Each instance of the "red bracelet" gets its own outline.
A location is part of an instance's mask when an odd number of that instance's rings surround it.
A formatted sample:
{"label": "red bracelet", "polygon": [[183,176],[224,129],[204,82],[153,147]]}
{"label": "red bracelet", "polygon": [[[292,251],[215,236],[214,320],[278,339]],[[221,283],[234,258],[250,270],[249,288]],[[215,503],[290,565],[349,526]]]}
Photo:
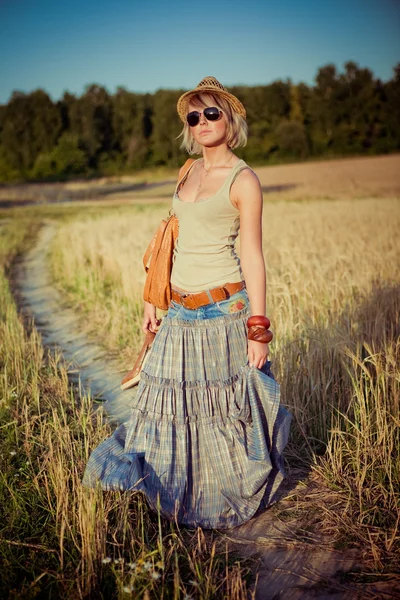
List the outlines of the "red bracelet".
{"label": "red bracelet", "polygon": [[267,317],[260,315],[255,315],[250,317],[247,321],[247,327],[249,328],[253,326],[265,327],[263,328],[268,329],[269,329],[270,325],[270,321]]}
{"label": "red bracelet", "polygon": [[267,330],[263,327],[259,326],[251,326],[248,331],[248,339],[254,341],[265,343],[270,343],[273,337],[272,331]]}

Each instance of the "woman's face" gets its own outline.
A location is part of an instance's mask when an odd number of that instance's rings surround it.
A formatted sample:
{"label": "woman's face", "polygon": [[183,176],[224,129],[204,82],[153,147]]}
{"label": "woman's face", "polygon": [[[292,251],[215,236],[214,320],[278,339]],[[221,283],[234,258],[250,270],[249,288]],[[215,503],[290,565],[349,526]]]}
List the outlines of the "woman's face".
{"label": "woman's face", "polygon": [[208,106],[203,104],[195,104],[189,103],[188,112],[197,111],[201,113],[199,122],[196,126],[190,127],[191,132],[196,142],[205,147],[214,147],[226,143],[227,129],[227,120],[226,116],[222,111],[222,115],[220,119],[216,121],[208,121],[202,112]]}

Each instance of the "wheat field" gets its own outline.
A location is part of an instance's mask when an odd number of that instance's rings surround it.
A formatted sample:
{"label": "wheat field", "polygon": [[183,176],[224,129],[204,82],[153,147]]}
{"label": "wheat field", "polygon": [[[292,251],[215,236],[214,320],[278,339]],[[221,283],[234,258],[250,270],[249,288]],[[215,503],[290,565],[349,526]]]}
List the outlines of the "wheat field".
{"label": "wheat field", "polygon": [[[12,591],[15,598],[54,597],[76,598],[95,597],[182,598],[249,598],[247,583],[254,566],[224,556],[217,537],[179,530],[150,513],[140,495],[90,493],[81,489],[80,480],[90,451],[111,431],[100,412],[93,413],[92,400],[71,388],[59,357],[48,357],[32,325],[24,330],[8,285],[13,260],[34,240],[36,229],[48,218],[59,227],[47,257],[54,281],[69,304],[82,316],[82,325],[112,353],[120,354],[129,368],[141,341],[143,267],[142,254],[158,222],[168,211],[170,200],[138,194],[119,202],[115,198],[98,204],[10,211],[0,226],[0,424],[2,435],[0,439],[0,591]],[[299,467],[307,469],[319,489],[315,502],[309,495],[302,502],[300,490],[295,499],[297,515],[305,511],[311,523],[329,534],[337,548],[358,548],[364,554],[364,572],[351,575],[356,583],[391,577],[399,570],[400,542],[400,338],[400,200],[395,157],[364,160],[358,171],[352,160],[333,165],[303,165],[303,186],[264,194],[263,241],[267,271],[267,309],[274,333],[271,354],[274,374],[281,384],[282,400],[295,416],[285,460],[288,474]],[[300,182],[301,165],[283,166],[259,172],[263,187]],[[356,185],[345,194],[350,172]],[[279,502],[273,513],[280,519]]]}
{"label": "wheat field", "polygon": [[33,324],[20,319],[10,288],[13,261],[33,243],[44,212],[37,221],[31,216],[25,217],[20,211],[12,218],[0,219],[0,553],[0,597],[27,600],[38,598],[89,599],[161,598],[175,600],[214,600],[221,599],[244,600],[254,596],[248,589],[253,561],[238,561],[214,532],[183,530],[150,511],[139,492],[105,493],[101,490],[84,488],[80,482],[91,450],[111,433],[111,427],[90,397],[69,382],[65,363],[58,352],[50,354],[44,347]]}
{"label": "wheat field", "polygon": [[[399,388],[400,237],[399,200],[366,198],[357,200],[327,200],[265,204],[263,224],[268,286],[267,305],[275,336],[271,348],[274,371],[281,384],[283,401],[293,413],[292,452],[299,461],[312,460],[327,482],[346,490],[349,500],[347,510],[341,517],[363,540],[365,524],[375,528],[381,523],[386,525],[368,542],[379,562],[399,544],[398,526],[400,514],[398,483],[400,479]],[[98,218],[80,219],[62,226],[52,249],[51,260],[55,279],[73,303],[82,304],[90,319],[92,331],[113,351],[117,347],[126,353],[126,359],[132,358],[141,340],[140,328],[142,309],[141,294],[144,278],[141,258],[147,242],[166,208],[149,205],[146,209],[135,207]]]}

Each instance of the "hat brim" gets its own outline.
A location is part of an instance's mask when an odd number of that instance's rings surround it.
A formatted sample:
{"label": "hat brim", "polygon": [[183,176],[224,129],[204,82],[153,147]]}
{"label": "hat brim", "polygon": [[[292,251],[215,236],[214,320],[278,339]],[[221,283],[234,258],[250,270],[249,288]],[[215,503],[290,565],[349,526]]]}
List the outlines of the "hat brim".
{"label": "hat brim", "polygon": [[227,100],[233,111],[237,113],[245,119],[246,119],[246,111],[242,103],[232,94],[224,90],[220,90],[210,86],[211,87],[204,86],[203,88],[191,90],[185,93],[178,99],[177,106],[177,111],[180,118],[186,124],[186,117],[188,113],[188,106],[192,97],[199,94],[208,93],[220,96]]}

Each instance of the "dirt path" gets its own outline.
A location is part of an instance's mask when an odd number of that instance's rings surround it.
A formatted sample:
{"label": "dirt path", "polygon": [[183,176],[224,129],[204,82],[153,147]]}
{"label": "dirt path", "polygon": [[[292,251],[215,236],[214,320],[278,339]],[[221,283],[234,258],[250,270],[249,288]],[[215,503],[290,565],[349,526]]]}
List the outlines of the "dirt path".
{"label": "dirt path", "polygon": [[[342,583],[349,580],[350,571],[357,569],[359,562],[358,552],[352,551],[340,552],[333,549],[331,538],[315,530],[307,534],[307,525],[294,515],[302,510],[298,500],[301,496],[304,509],[307,498],[319,493],[315,483],[303,474],[292,473],[285,484],[284,497],[277,505],[261,512],[247,523],[223,535],[242,556],[254,558],[254,571],[259,563],[256,600],[286,600],[376,598],[396,598],[388,586],[378,585],[360,587]],[[61,295],[52,285],[47,263],[47,252],[50,242],[56,231],[56,226],[50,223],[44,225],[40,231],[35,245],[17,266],[15,272],[18,297],[22,310],[32,316],[46,346],[60,351],[70,367],[69,371],[72,378],[94,397],[101,399],[111,421],[116,423],[128,419],[132,394],[119,389],[122,366],[111,360],[104,350],[83,333],[78,317],[72,310],[63,308]],[[282,514],[288,515],[287,520],[283,520]]]}
{"label": "dirt path", "polygon": [[14,274],[17,290],[18,302],[24,314],[32,316],[45,346],[61,352],[68,367],[69,374],[74,383],[79,383],[84,390],[103,403],[111,422],[120,422],[126,420],[130,413],[129,405],[133,395],[120,390],[120,383],[125,367],[110,359],[103,348],[90,340],[82,330],[81,321],[73,310],[62,307],[62,296],[52,284],[47,262],[47,250],[56,230],[54,224],[48,223],[41,228],[35,246],[30,249],[16,268]]}

